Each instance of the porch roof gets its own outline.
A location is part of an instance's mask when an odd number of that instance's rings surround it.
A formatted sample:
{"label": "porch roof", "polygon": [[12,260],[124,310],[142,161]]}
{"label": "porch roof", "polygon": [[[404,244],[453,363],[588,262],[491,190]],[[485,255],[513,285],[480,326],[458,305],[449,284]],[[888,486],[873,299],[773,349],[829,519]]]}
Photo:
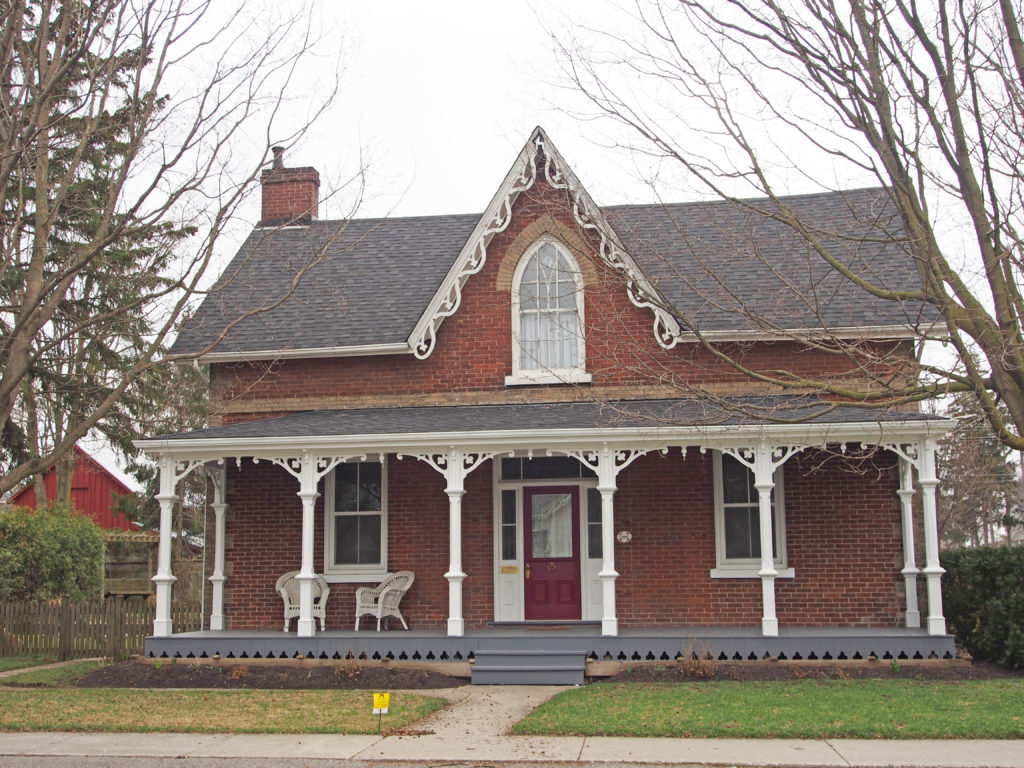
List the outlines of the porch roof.
{"label": "porch roof", "polygon": [[675,445],[699,445],[728,442],[747,442],[755,435],[811,444],[854,441],[887,442],[914,439],[946,432],[948,420],[916,412],[868,409],[804,396],[778,395],[734,398],[720,402],[690,399],[587,401],[477,405],[449,405],[317,410],[140,440],[136,445],[148,451],[179,453],[192,449],[248,449],[352,445],[366,450],[444,446],[454,443],[473,445],[551,446],[561,441],[595,439]]}

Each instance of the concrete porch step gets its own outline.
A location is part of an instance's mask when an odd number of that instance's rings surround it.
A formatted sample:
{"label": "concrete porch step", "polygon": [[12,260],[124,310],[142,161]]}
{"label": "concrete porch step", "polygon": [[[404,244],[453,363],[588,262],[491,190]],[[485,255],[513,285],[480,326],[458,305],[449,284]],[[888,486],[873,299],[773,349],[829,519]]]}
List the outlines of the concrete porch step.
{"label": "concrete porch step", "polygon": [[583,685],[587,651],[579,650],[555,650],[524,648],[480,648],[475,653],[475,661],[472,668],[472,684],[557,685]]}

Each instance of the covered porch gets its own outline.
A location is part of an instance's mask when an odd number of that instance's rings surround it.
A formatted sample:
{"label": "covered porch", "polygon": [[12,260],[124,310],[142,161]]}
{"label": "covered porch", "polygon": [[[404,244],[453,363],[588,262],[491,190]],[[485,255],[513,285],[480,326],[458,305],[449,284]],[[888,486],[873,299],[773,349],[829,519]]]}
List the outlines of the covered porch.
{"label": "covered porch", "polygon": [[[140,441],[138,446],[157,457],[160,467],[161,536],[156,584],[157,614],[146,655],[347,658],[475,656],[482,644],[568,644],[589,658],[670,659],[696,640],[711,647],[716,657],[854,658],[870,656],[908,658],[951,655],[953,648],[942,613],[935,500],[935,447],[948,422],[916,413],[877,412],[781,395],[734,409],[688,400],[546,403],[506,405],[408,407],[308,412]],[[713,573],[717,585],[758,582],[759,621],[746,625],[668,620],[622,624],[620,569],[615,552],[630,539],[615,523],[621,473],[643,457],[653,454],[673,456],[681,467],[713,451],[749,471],[758,560],[741,573]],[[447,595],[444,628],[355,633],[333,627],[321,632],[313,612],[317,549],[316,505],[329,475],[338,465],[399,459],[424,466],[441,477],[447,510],[447,555],[441,583]],[[888,622],[839,620],[832,626],[780,621],[776,603],[778,579],[794,583],[793,572],[778,561],[779,533],[773,498],[781,467],[807,450],[840,457],[848,450],[869,451],[875,447],[896,458],[899,486],[891,503],[898,505],[902,565],[893,571],[903,583],[903,606]],[[504,458],[568,456],[583,466],[595,505],[589,528],[599,558],[593,561],[593,612],[560,622],[566,629],[498,621],[502,577],[519,590],[529,574],[521,531],[509,560],[501,550],[502,496],[494,491],[493,567],[466,574],[463,508],[467,479],[486,462]],[[237,481],[244,482],[247,468],[268,463],[288,473],[301,505],[299,574],[300,608],[296,632],[238,628],[243,603],[236,599],[229,615],[224,603],[229,574],[225,540],[230,462],[236,464]],[[171,565],[171,519],[179,480],[202,466],[212,478],[215,550],[209,625],[203,632],[174,635],[170,610],[174,577]],[[463,587],[467,577],[492,585],[492,615],[466,624]],[[923,568],[914,543],[917,528],[924,539]],[[918,581],[923,576],[925,605],[918,606]],[[761,408],[771,410],[772,420],[749,415]],[[405,567],[393,557],[389,570]],[[339,575],[338,582],[358,580]]]}

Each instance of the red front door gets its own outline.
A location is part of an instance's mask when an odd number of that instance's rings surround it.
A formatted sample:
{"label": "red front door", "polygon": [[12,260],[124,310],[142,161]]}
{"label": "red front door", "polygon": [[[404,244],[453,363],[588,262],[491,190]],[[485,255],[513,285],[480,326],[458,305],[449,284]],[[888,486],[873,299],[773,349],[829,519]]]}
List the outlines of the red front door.
{"label": "red front door", "polygon": [[579,488],[574,486],[556,487],[524,487],[525,569],[524,578],[525,602],[525,620],[577,620],[581,618],[581,608],[579,510]]}

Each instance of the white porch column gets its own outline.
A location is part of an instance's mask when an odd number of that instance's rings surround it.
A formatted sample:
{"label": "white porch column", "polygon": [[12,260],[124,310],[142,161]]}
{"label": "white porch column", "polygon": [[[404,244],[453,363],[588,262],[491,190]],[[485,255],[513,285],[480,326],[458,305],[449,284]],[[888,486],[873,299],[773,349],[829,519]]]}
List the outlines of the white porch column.
{"label": "white porch column", "polygon": [[946,635],[946,625],[942,610],[941,577],[945,570],[940,566],[937,528],[936,489],[939,482],[936,474],[935,457],[937,443],[934,438],[926,438],[918,446],[918,472],[922,495],[926,560],[926,565],[922,572],[926,579],[928,602],[927,630],[930,635]]}
{"label": "white porch column", "polygon": [[605,443],[597,450],[570,451],[566,453],[595,471],[598,477],[597,489],[601,496],[601,508],[602,566],[598,575],[602,585],[602,636],[618,636],[618,625],[616,598],[616,581],[619,575],[615,567],[614,495],[617,489],[617,475],[639,457],[656,449],[666,454],[668,448],[656,446],[633,448],[618,448]]}
{"label": "white porch column", "polygon": [[462,556],[462,499],[465,494],[464,481],[466,476],[494,454],[465,452],[461,447],[451,446],[446,454],[418,454],[417,458],[427,463],[446,478],[445,492],[449,500],[449,567],[444,575],[449,587],[449,616],[447,622],[447,636],[463,636],[465,632],[465,621],[463,615],[463,583],[468,575],[463,571]]}
{"label": "white porch column", "polygon": [[463,582],[467,576],[462,567],[462,553],[461,508],[462,498],[465,494],[464,483],[465,472],[457,470],[451,471],[453,467],[462,467],[462,452],[454,448],[449,455],[449,471],[446,476],[448,481],[445,492],[449,500],[449,547],[450,557],[448,570],[444,575],[448,582],[449,600],[449,616],[447,622],[447,635],[452,636],[463,636],[465,632],[465,623],[463,615]]}
{"label": "white porch column", "polygon": [[316,622],[313,616],[313,591],[316,575],[314,568],[314,505],[319,494],[316,489],[318,479],[317,468],[317,461],[308,451],[304,451],[301,460],[301,467],[299,472],[300,488],[298,494],[302,503],[301,560],[300,569],[295,581],[299,584],[300,600],[300,609],[297,624],[297,636],[302,637],[311,637],[315,634]]}
{"label": "white porch column", "polygon": [[618,624],[616,602],[616,581],[619,575],[615,568],[615,545],[613,497],[617,489],[616,480],[618,470],[615,465],[614,453],[606,444],[599,453],[597,466],[598,484],[597,489],[601,496],[602,567],[598,575],[602,585],[602,636],[618,636]]}
{"label": "white porch column", "polygon": [[[297,637],[312,637],[315,633],[316,621],[313,616],[314,590],[316,575],[314,568],[314,504],[319,495],[317,487],[320,480],[338,464],[354,457],[350,456],[319,456],[306,449],[299,458],[271,458],[271,462],[281,467],[298,480],[301,487],[297,493],[302,503],[301,546],[300,569],[294,580],[299,584],[300,605],[297,626]],[[360,457],[365,461],[365,454]]]}
{"label": "white porch column", "polygon": [[898,492],[901,504],[901,512],[904,565],[902,572],[905,583],[906,602],[905,625],[909,628],[917,628],[921,627],[917,591],[917,578],[919,571],[916,565],[912,504],[914,492],[913,485],[913,468],[911,463],[901,457],[899,462],[900,488]]}
{"label": "white porch column", "polygon": [[[159,544],[157,573],[152,579],[156,587],[156,603],[153,636],[158,637],[167,637],[173,634],[173,627],[171,615],[172,601],[172,587],[176,579],[171,568],[172,519],[174,506],[178,499],[176,489],[178,481],[189,474],[200,462],[177,463],[171,456],[161,454],[158,461],[160,475],[158,495],[155,497],[160,507]],[[179,465],[183,470],[178,472]]]}
{"label": "white porch column", "polygon": [[215,552],[213,573],[209,579],[212,585],[212,606],[210,618],[210,629],[217,631],[224,630],[224,585],[227,580],[225,572],[225,532],[226,528],[225,519],[227,504],[225,500],[226,496],[226,465],[221,465],[210,473],[214,491],[214,498],[211,506],[215,515]]}
{"label": "white porch column", "polygon": [[772,522],[772,492],[774,488],[772,450],[766,441],[761,441],[755,450],[754,457],[754,485],[759,497],[759,522],[761,565],[758,574],[761,580],[763,609],[762,624],[762,635],[767,636],[778,636],[775,594],[775,580],[778,575],[774,565],[774,526]]}

